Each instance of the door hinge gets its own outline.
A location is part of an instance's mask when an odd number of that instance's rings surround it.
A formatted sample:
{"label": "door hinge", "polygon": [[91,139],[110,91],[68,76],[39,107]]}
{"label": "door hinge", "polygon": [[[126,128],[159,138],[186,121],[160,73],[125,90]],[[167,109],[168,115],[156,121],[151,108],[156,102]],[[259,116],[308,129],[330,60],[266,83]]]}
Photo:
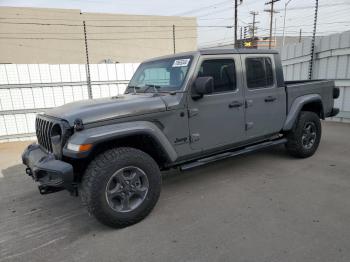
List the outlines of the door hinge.
{"label": "door hinge", "polygon": [[190,108],[192,109],[188,109],[188,116],[189,118],[194,116],[198,115],[199,111],[199,109],[197,108]]}
{"label": "door hinge", "polygon": [[200,140],[200,134],[196,133],[192,134],[190,136],[190,142],[192,143],[196,142]]}
{"label": "door hinge", "polygon": [[252,128],[254,124],[253,122],[247,122],[245,126],[245,129],[248,130]]}

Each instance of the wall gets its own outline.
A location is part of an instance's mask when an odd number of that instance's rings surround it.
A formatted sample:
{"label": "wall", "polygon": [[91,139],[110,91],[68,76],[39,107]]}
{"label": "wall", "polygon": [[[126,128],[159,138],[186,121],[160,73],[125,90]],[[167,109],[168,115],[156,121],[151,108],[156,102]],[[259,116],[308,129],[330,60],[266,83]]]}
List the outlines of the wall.
{"label": "wall", "polygon": [[[35,131],[34,123],[36,114],[42,112],[46,109],[62,105],[63,104],[88,98],[88,90],[86,82],[86,70],[85,65],[79,64],[58,64],[54,65],[44,64],[20,64],[16,65],[0,65],[0,142],[19,140],[35,139],[34,135]],[[94,64],[90,65],[91,78],[92,84],[92,98],[115,96],[124,92],[127,84],[139,65],[138,63],[128,63],[124,64]]]}
{"label": "wall", "polygon": [[140,62],[146,59],[173,53],[173,23],[175,26],[176,52],[192,51],[197,48],[197,27],[196,18],[171,16],[152,16],[94,13],[82,13],[77,9],[20,8],[8,7],[0,7],[0,63],[27,64],[81,64],[86,63],[83,20],[86,21],[87,34],[90,63],[100,63],[107,58],[119,63],[134,62]]}
{"label": "wall", "polygon": [[[315,48],[315,59],[313,69],[312,79],[334,79],[336,84],[340,89],[340,97],[335,102],[335,106],[339,108],[341,112],[332,120],[350,122],[350,31],[339,34],[335,34],[318,38],[316,39]],[[308,79],[308,71],[310,59],[311,40],[298,44],[288,45],[280,50],[285,79],[288,80],[299,80]]]}

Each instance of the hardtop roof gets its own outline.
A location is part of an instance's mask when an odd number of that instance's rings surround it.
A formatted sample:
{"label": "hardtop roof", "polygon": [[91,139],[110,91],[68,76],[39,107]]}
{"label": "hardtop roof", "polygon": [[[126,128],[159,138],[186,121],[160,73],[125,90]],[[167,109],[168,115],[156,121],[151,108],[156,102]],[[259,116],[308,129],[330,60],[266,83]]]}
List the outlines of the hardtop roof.
{"label": "hardtop roof", "polygon": [[183,52],[164,56],[158,57],[153,58],[145,60],[144,62],[148,62],[160,59],[163,59],[176,57],[205,55],[236,54],[278,54],[278,50],[268,49],[244,49],[224,48],[219,48],[215,49],[213,48],[209,48],[207,49],[200,49],[196,51]]}
{"label": "hardtop roof", "polygon": [[209,48],[205,49],[199,49],[198,52],[202,55],[206,55],[225,54],[269,54],[273,53],[274,54],[279,52],[277,50],[269,49],[244,49],[224,48],[218,48],[216,49],[212,48]]}

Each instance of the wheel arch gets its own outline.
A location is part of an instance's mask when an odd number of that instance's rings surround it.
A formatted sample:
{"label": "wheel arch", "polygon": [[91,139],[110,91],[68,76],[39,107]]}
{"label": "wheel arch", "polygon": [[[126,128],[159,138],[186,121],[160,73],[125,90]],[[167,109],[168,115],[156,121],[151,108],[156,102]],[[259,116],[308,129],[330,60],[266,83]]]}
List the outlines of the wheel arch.
{"label": "wheel arch", "polygon": [[289,111],[285,122],[283,127],[283,131],[288,131],[292,129],[295,123],[296,122],[301,111],[310,111],[316,113],[319,117],[320,119],[324,119],[324,111],[321,96],[318,94],[309,94],[311,95],[306,95],[296,98],[292,104]]}
{"label": "wheel arch", "polygon": [[164,162],[174,162],[177,158],[177,154],[167,138],[159,127],[153,123],[145,121],[137,121],[131,122],[102,126],[88,129],[76,133],[67,141],[70,143],[79,145],[84,144],[93,144],[91,151],[86,155],[80,156],[64,147],[63,154],[68,157],[75,158],[92,158],[93,156],[106,149],[117,146],[130,147],[136,148],[149,154],[160,166],[164,164]]}
{"label": "wheel arch", "polygon": [[92,158],[99,153],[113,147],[129,147],[133,148],[138,149],[150,155],[157,163],[161,167],[166,163],[173,161],[170,156],[159,141],[152,136],[145,132],[140,132],[138,133],[131,134],[124,136],[117,136],[110,139],[98,142],[94,147],[89,157]]}

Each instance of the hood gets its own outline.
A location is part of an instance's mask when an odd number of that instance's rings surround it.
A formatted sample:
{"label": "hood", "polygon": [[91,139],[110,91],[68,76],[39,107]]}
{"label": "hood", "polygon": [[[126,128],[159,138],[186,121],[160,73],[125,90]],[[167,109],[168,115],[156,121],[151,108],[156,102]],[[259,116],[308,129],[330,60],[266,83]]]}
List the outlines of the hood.
{"label": "hood", "polygon": [[160,95],[156,95],[152,93],[148,94],[130,94],[113,97],[85,100],[66,104],[46,111],[45,115],[67,120],[71,126],[73,126],[75,119],[81,119],[85,125],[93,122],[100,121],[122,117],[132,116],[161,111],[166,111],[166,106]]}

